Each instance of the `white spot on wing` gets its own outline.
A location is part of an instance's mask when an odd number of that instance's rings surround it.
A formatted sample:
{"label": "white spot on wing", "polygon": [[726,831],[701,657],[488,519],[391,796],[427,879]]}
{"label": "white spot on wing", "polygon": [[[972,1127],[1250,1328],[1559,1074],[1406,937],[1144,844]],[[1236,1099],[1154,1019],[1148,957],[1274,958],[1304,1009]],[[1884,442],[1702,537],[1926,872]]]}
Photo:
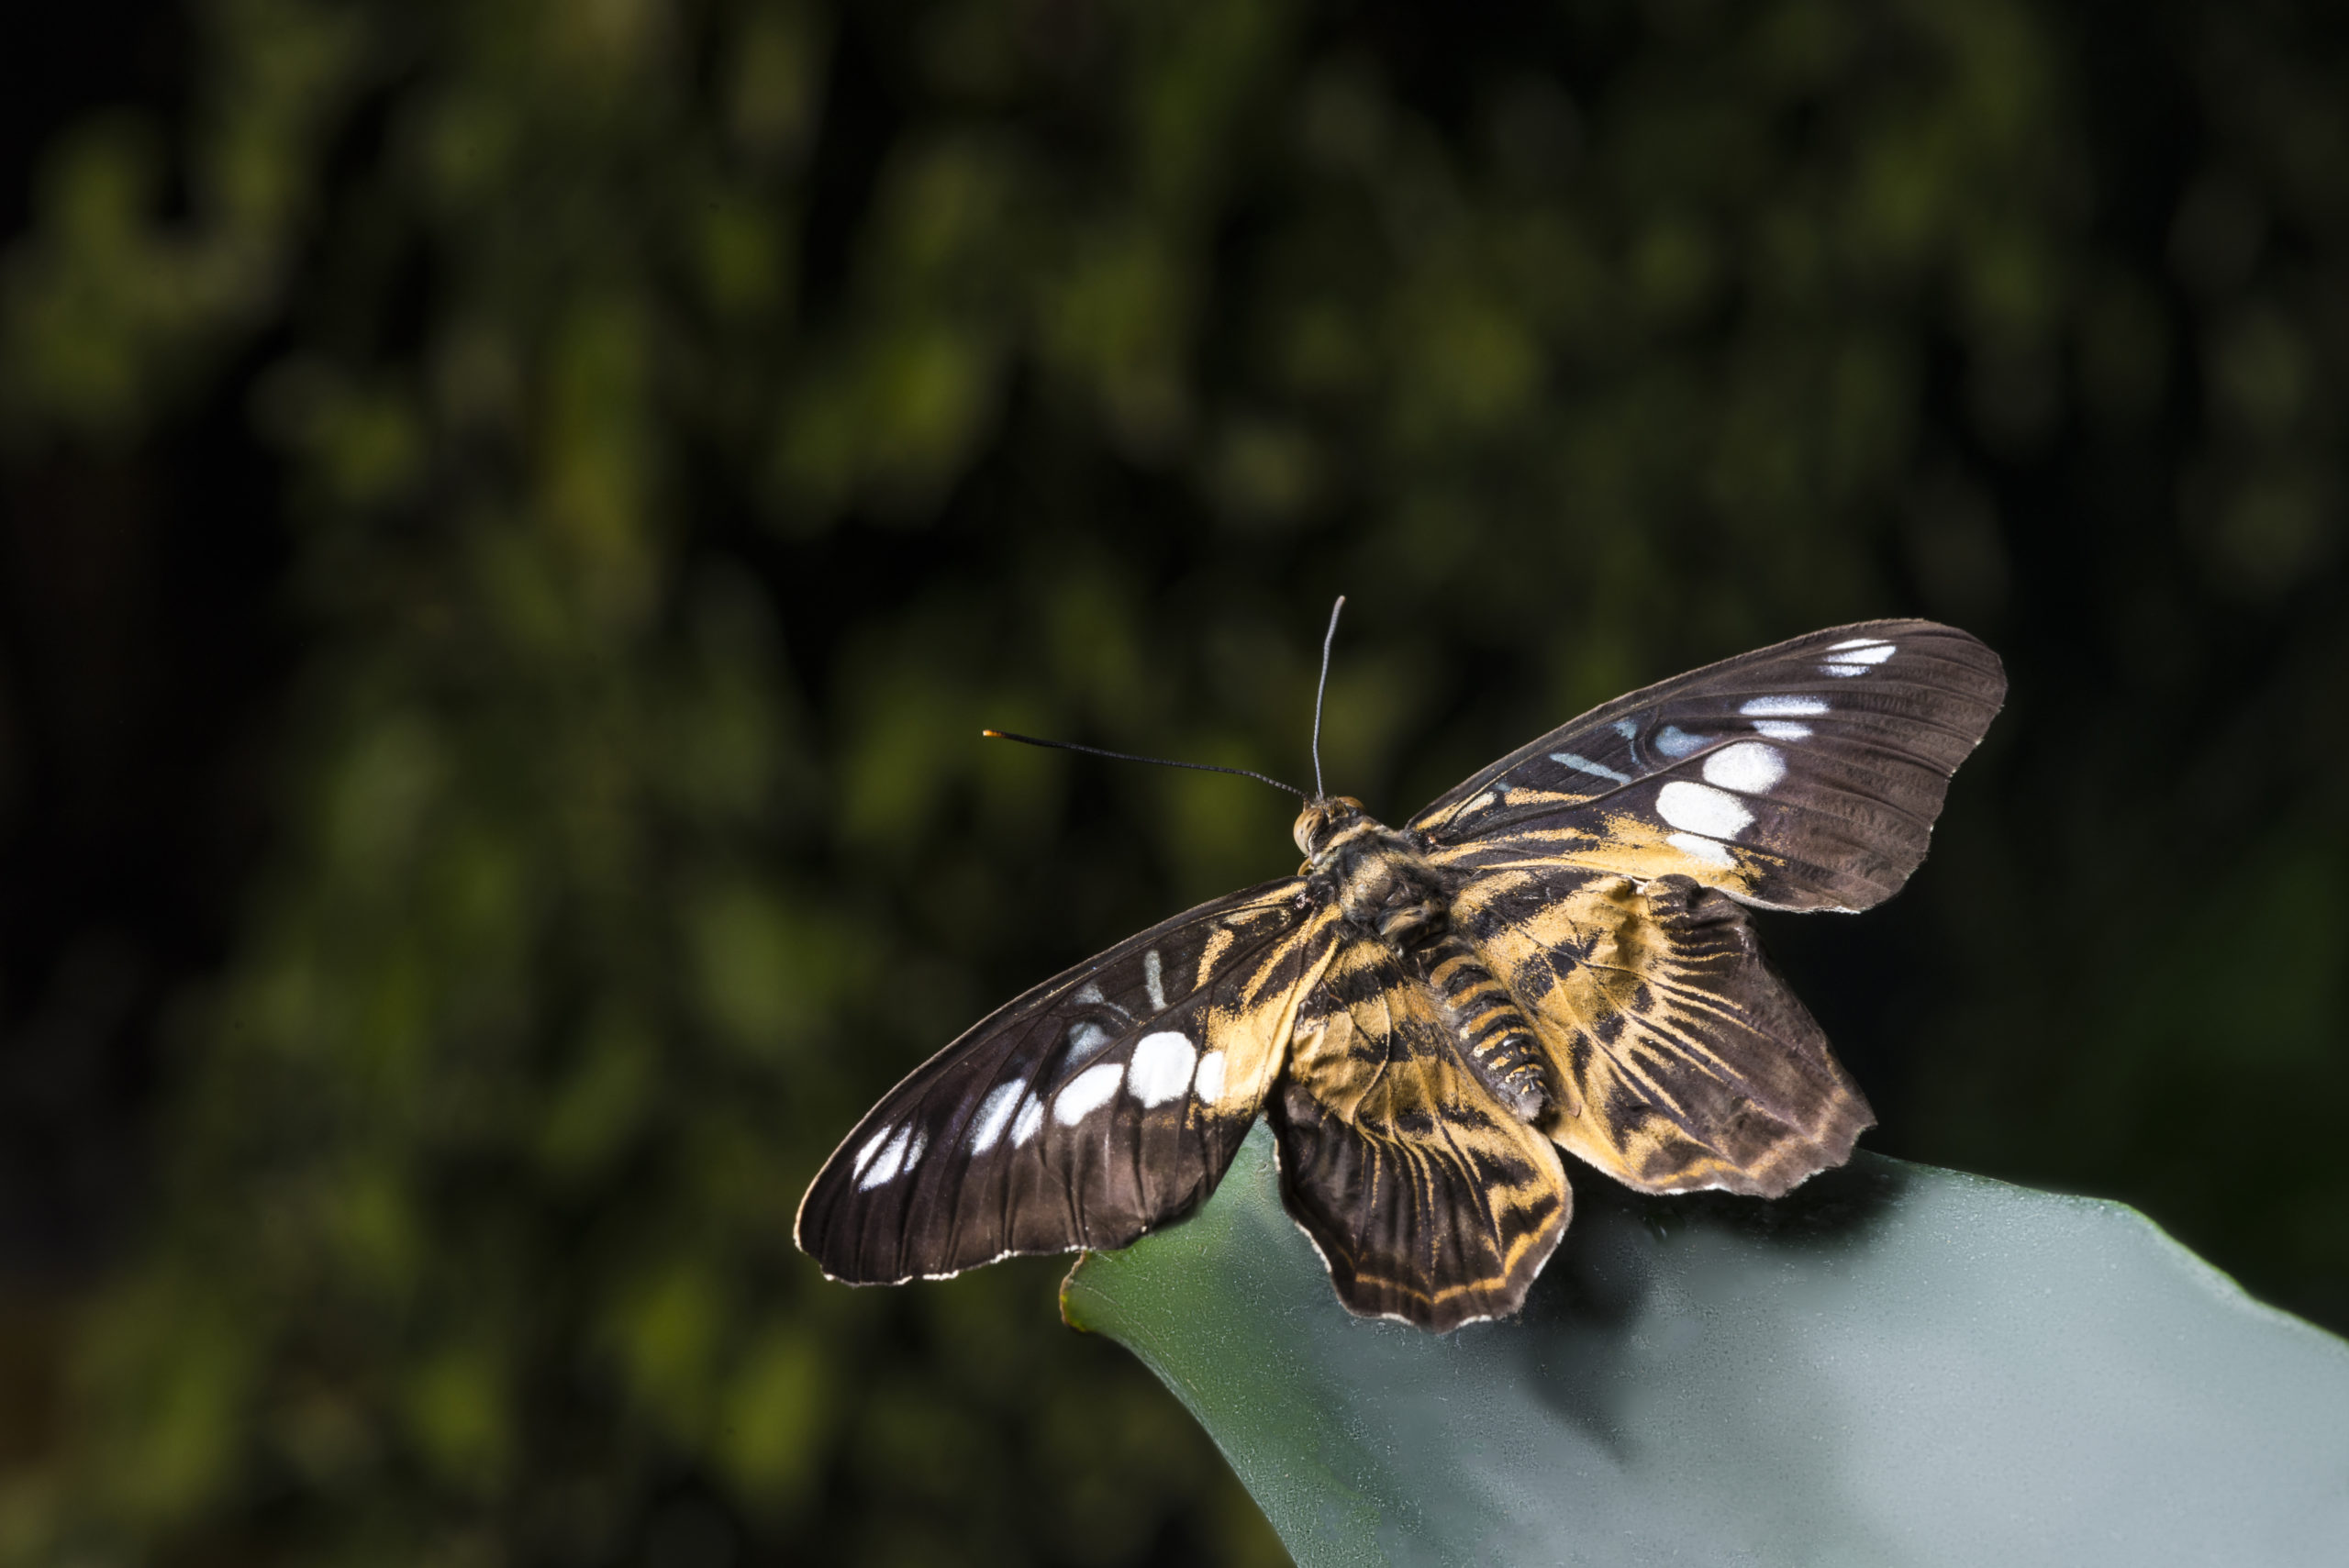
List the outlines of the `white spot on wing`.
{"label": "white spot on wing", "polygon": [[1616,720],[1612,727],[1618,734],[1627,739],[1634,738],[1639,728],[1637,720],[1629,717]]}
{"label": "white spot on wing", "polygon": [[1180,1096],[1190,1084],[1196,1059],[1196,1051],[1187,1037],[1171,1030],[1146,1035],[1136,1046],[1127,1073],[1127,1091],[1144,1106],[1155,1106]]}
{"label": "white spot on wing", "polygon": [[1746,794],[1765,794],[1782,779],[1787,769],[1784,755],[1774,747],[1759,740],[1741,741],[1709,754],[1701,770],[1706,783]]}
{"label": "white spot on wing", "polygon": [[1821,673],[1842,677],[1862,675],[1890,658],[1896,651],[1895,644],[1876,639],[1854,639],[1836,645],[1829,651],[1830,661],[1819,666]]}
{"label": "white spot on wing", "polygon": [[1144,975],[1146,990],[1153,1013],[1163,1011],[1167,1006],[1163,986],[1163,965],[1160,952],[1154,949],[1146,951],[1144,958]]}
{"label": "white spot on wing", "polygon": [[1755,721],[1753,728],[1759,733],[1771,739],[1785,741],[1799,740],[1809,738],[1813,732],[1809,726],[1792,721],[1763,719]]}
{"label": "white spot on wing", "polygon": [[1097,982],[1090,981],[1073,994],[1072,999],[1079,1005],[1101,1005],[1104,1001],[1104,995]]}
{"label": "white spot on wing", "polygon": [[1657,810],[1675,828],[1720,839],[1732,838],[1753,820],[1752,813],[1732,795],[1709,785],[1677,780],[1664,784],[1658,794]]}
{"label": "white spot on wing", "polygon": [[1669,757],[1677,758],[1684,757],[1708,744],[1705,738],[1693,735],[1675,726],[1667,725],[1657,733],[1652,743],[1657,751]]}
{"label": "white spot on wing", "polygon": [[872,1136],[857,1153],[852,1163],[852,1174],[861,1178],[876,1155],[896,1129],[885,1126]]}
{"label": "white spot on wing", "polygon": [[1124,1065],[1115,1062],[1107,1062],[1086,1070],[1060,1091],[1053,1106],[1053,1118],[1064,1127],[1072,1127],[1109,1101],[1115,1095],[1125,1072]]}
{"label": "white spot on wing", "polygon": [[868,1191],[887,1183],[898,1174],[901,1167],[909,1168],[914,1160],[919,1158],[921,1144],[913,1137],[913,1129],[909,1126],[898,1130],[858,1180],[858,1189]]}
{"label": "white spot on wing", "polygon": [[1042,1123],[1045,1111],[1041,1101],[1031,1095],[1025,1100],[1014,1120],[1011,1130],[1012,1140],[1015,1146],[1024,1146],[1035,1137]]}
{"label": "white spot on wing", "polygon": [[967,1144],[974,1155],[985,1153],[999,1140],[1011,1121],[1014,1110],[1027,1085],[1024,1080],[1012,1080],[997,1085],[985,1099],[974,1122]]}
{"label": "white spot on wing", "polygon": [[1740,706],[1740,714],[1749,717],[1818,717],[1829,711],[1829,705],[1824,699],[1813,696],[1781,695],[1751,698]]}
{"label": "white spot on wing", "polygon": [[1682,832],[1669,835],[1665,841],[1692,858],[1711,865],[1722,868],[1733,868],[1737,862],[1727,846],[1715,840],[1690,833]]}
{"label": "white spot on wing", "polygon": [[1225,1052],[1214,1050],[1202,1056],[1198,1062],[1193,1086],[1197,1097],[1205,1102],[1212,1103],[1220,1098],[1223,1088],[1225,1062]]}
{"label": "white spot on wing", "polygon": [[1068,1062],[1072,1065],[1081,1063],[1097,1053],[1110,1043],[1115,1037],[1106,1029],[1093,1020],[1082,1020],[1069,1031],[1070,1046]]}
{"label": "white spot on wing", "polygon": [[1627,784],[1633,782],[1629,775],[1573,753],[1551,753],[1552,760],[1578,771],[1619,784]]}

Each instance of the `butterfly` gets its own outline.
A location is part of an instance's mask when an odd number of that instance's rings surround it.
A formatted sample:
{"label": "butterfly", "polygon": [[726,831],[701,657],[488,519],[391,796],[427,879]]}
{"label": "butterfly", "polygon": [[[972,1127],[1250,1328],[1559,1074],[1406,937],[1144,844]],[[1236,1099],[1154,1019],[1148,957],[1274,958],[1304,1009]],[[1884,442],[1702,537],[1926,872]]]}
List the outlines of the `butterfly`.
{"label": "butterfly", "polygon": [[1821,630],[1705,667],[1611,701],[1488,765],[1392,829],[1350,797],[1299,794],[1298,873],[1225,895],[1165,921],[1011,1000],[918,1068],[859,1122],[813,1182],[797,1215],[796,1240],[834,1279],[864,1284],[941,1277],[1014,1254],[1119,1248],[1185,1218],[1205,1202],[1260,1115],[1274,1131],[1284,1206],[1317,1247],[1345,1307],[1439,1331],[1517,1310],[1572,1215],[1565,1155],[1646,1193],[1713,1189],[1773,1197],[1845,1159],[1874,1115],[1813,1018],[1762,956],[1746,908],[1861,911],[1895,894],[1921,862],[1952,774],[1984,735],[2006,691],[1999,659],[1969,633],[1923,620],[1882,620]]}

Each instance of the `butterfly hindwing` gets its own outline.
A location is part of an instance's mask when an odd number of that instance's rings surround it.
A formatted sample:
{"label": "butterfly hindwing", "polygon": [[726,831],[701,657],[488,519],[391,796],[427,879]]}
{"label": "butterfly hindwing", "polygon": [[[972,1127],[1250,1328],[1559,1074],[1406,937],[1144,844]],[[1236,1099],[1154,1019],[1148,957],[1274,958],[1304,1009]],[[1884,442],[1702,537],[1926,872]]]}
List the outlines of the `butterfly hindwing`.
{"label": "butterfly hindwing", "polygon": [[1744,910],[1720,892],[1675,876],[1643,884],[1613,873],[1553,867],[1482,877],[1455,897],[1453,919],[1519,1003],[1547,1053],[1554,1098],[1545,1129],[1568,1151],[1628,1184],[1653,1192],[1712,1188],[1777,1196],[1817,1171],[1841,1164],[1873,1116],[1857,1087],[1832,1056],[1820,1028],[1764,959]]}
{"label": "butterfly hindwing", "polygon": [[1921,861],[1952,773],[1978,742],[2004,698],[2004,674],[1996,655],[1971,635],[1932,622],[1870,622],[1817,632],[1715,664],[1617,699],[1505,757],[1431,803],[1410,824],[1428,837],[1431,857],[1463,873],[1565,862],[1648,881],[1682,874],[1747,902],[1785,909],[1865,909],[1897,891]]}
{"label": "butterfly hindwing", "polygon": [[1381,941],[1359,934],[1342,941],[1298,1016],[1287,1072],[1267,1106],[1279,1149],[1283,1201],[1316,1242],[1343,1303],[1356,1314],[1398,1318],[1438,1331],[1515,1311],[1567,1226],[1572,1197],[1555,1148],[1538,1131],[1512,1115],[1462,1064],[1431,995],[1411,963]]}
{"label": "butterfly hindwing", "polygon": [[796,1240],[832,1277],[854,1283],[893,1283],[956,1272],[1010,1254],[1117,1247],[1193,1209],[1212,1190],[1252,1122],[1280,1066],[1297,1006],[1327,948],[1328,914],[1300,898],[1301,881],[1288,878],[1209,903],[1152,929],[1012,1001],[925,1063],[882,1100],[834,1153],[802,1201]]}

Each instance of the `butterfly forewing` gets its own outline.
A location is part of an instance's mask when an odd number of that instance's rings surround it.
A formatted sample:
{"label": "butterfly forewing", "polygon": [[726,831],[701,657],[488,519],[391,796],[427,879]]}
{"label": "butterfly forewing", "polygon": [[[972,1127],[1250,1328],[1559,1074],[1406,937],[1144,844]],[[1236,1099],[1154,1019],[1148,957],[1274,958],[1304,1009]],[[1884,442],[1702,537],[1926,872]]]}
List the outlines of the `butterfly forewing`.
{"label": "butterfly forewing", "polygon": [[1437,1330],[1515,1311],[1564,1230],[1572,1199],[1556,1151],[1542,1133],[1513,1116],[1463,1068],[1431,993],[1411,965],[1381,941],[1360,936],[1341,942],[1319,985],[1300,1010],[1287,1073],[1268,1107],[1278,1144],[1284,1202],[1317,1243],[1341,1299],[1356,1314],[1397,1318]]}
{"label": "butterfly forewing", "polygon": [[1995,654],[1969,634],[1925,621],[1880,621],[1829,629],[1741,656],[1621,697],[1517,751],[1447,793],[1412,819],[1437,859],[1464,874],[1565,862],[1644,880],[1683,874],[1751,903],[1790,909],[1865,909],[1898,890],[1922,859],[1952,773],[1979,741],[2004,696],[2004,675]]}
{"label": "butterfly forewing", "polygon": [[1191,1210],[1212,1190],[1255,1117],[1282,1059],[1296,1008],[1327,951],[1328,913],[1301,899],[1302,881],[1289,878],[1209,903],[1152,929],[1014,1000],[924,1064],[880,1102],[835,1152],[802,1202],[796,1240],[832,1277],[855,1283],[889,1283],[949,1273],[1013,1253],[1118,1247]]}

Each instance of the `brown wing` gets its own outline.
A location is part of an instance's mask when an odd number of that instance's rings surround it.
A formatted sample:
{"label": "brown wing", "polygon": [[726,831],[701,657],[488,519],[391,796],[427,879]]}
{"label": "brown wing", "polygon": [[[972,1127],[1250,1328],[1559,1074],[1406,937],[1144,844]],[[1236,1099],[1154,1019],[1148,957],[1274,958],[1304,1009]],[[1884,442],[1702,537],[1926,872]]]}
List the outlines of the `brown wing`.
{"label": "brown wing", "polygon": [[1358,1315],[1397,1318],[1436,1331],[1515,1311],[1566,1228],[1572,1199],[1556,1151],[1540,1132],[1515,1118],[1462,1067],[1425,984],[1385,943],[1360,938],[1341,940],[1323,976],[1299,1009],[1286,1074],[1267,1106],[1279,1150],[1283,1201],[1316,1243],[1344,1306]]}
{"label": "brown wing", "polygon": [[1520,749],[1447,793],[1412,819],[1437,862],[1463,874],[1563,861],[1643,879],[1682,874],[1750,903],[1790,909],[1865,909],[1896,892],[1922,860],[1952,773],[1980,740],[2003,699],[2005,681],[1997,655],[1967,633],[1927,621],[1899,620],[1833,628],[1740,656],[1623,696]]}
{"label": "brown wing", "polygon": [[1855,1084],[1832,1057],[1821,1029],[1764,959],[1743,909],[1719,892],[1680,876],[1642,884],[1622,876],[1555,866],[1486,876],[1463,889],[1453,904],[1453,918],[1519,1002],[1547,1051],[1555,1097],[1546,1129],[1567,1151],[1631,1185],[1653,1192],[1714,1188],[1775,1197],[1820,1170],[1841,1164],[1873,1116]]}
{"label": "brown wing", "polygon": [[1299,879],[1286,879],[1211,902],[1154,928],[1013,1000],[914,1072],[863,1118],[818,1175],[801,1204],[795,1237],[833,1279],[868,1284],[941,1276],[1013,1254],[1119,1247],[1195,1209],[1221,1177],[1279,1072],[1298,1004],[1330,953],[1330,912],[1312,901]]}

